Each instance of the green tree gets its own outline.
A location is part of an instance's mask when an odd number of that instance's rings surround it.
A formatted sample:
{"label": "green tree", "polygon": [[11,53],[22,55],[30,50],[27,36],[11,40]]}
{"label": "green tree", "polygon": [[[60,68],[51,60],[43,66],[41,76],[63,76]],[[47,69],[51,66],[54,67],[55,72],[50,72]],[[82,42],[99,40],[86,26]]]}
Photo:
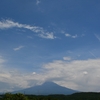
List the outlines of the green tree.
{"label": "green tree", "polygon": [[25,95],[18,93],[16,94],[6,93],[3,98],[3,100],[28,100],[28,99]]}
{"label": "green tree", "polygon": [[20,93],[16,93],[18,94],[14,94],[14,100],[28,100],[28,98],[24,95]]}
{"label": "green tree", "polygon": [[3,100],[13,100],[13,95],[10,93],[6,93],[3,98]]}

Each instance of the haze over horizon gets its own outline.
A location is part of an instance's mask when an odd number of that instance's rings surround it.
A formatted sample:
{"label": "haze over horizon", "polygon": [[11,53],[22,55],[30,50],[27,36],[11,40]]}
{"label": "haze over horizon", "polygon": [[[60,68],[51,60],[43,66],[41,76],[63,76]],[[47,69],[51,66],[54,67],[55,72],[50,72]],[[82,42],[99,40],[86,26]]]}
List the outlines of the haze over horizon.
{"label": "haze over horizon", "polygon": [[19,90],[18,89],[26,88],[40,84],[46,81],[51,81],[65,87],[80,91],[93,91],[100,92],[100,34],[100,1],[98,0],[41,0],[1,0],[0,3],[0,92]]}

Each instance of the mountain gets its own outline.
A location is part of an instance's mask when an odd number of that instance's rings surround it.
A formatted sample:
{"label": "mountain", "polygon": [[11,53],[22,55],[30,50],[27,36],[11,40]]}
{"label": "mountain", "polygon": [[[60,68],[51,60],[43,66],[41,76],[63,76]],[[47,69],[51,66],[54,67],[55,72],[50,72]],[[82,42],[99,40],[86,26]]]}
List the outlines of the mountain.
{"label": "mountain", "polygon": [[55,83],[51,82],[46,82],[41,85],[39,85],[32,87],[17,91],[13,92],[14,93],[22,93],[29,94],[40,95],[44,95],[57,94],[63,94],[67,95],[72,94],[77,92],[79,92],[65,87],[63,87]]}

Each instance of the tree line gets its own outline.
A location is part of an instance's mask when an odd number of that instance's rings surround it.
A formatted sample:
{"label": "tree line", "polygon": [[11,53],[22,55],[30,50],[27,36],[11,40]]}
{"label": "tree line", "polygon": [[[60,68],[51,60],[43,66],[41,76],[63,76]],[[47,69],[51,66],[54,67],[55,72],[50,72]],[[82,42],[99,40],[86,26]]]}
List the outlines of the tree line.
{"label": "tree line", "polygon": [[26,95],[19,93],[15,94],[7,93],[3,95],[0,95],[0,100],[100,100],[100,93],[90,92],[83,92],[79,93],[75,93],[71,95],[61,95],[63,94],[59,95],[55,94],[56,95]]}

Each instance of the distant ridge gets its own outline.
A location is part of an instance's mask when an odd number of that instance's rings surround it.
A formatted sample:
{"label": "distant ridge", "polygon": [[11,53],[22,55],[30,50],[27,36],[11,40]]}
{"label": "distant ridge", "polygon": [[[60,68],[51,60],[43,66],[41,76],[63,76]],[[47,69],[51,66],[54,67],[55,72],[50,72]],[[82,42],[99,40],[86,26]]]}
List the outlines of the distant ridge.
{"label": "distant ridge", "polygon": [[53,82],[46,82],[41,85],[39,85],[32,87],[17,91],[13,92],[14,93],[22,93],[27,94],[40,95],[44,95],[57,94],[62,94],[67,95],[72,94],[77,92],[79,92],[65,87],[63,87]]}

